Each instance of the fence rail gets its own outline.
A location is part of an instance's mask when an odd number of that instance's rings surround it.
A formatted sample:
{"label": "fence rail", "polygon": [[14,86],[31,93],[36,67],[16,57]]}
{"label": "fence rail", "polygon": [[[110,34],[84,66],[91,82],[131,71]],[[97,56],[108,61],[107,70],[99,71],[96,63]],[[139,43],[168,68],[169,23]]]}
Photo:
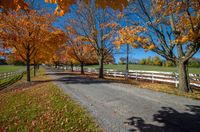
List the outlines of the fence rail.
{"label": "fence rail", "polygon": [[8,72],[0,73],[0,80],[6,80],[11,78],[17,75],[19,75],[25,72],[25,70],[18,70],[20,71]]}
{"label": "fence rail", "polygon": [[13,84],[22,78],[25,73],[26,73],[25,70],[22,70],[13,72],[0,73],[0,90],[1,90],[8,87],[9,86]]}
{"label": "fence rail", "polygon": [[[174,72],[167,72],[155,71],[151,71],[133,70],[129,70],[128,74],[128,78],[130,79],[134,79],[136,80],[140,79],[152,81],[150,82],[154,83],[155,81],[158,82],[173,83],[177,87],[179,83],[178,76],[179,76],[178,73]],[[126,75],[126,73],[125,72],[112,69],[104,69],[104,73],[106,76],[119,77],[125,77]],[[191,73],[189,74],[190,78],[190,84],[197,87],[200,87],[200,74],[191,74]],[[98,73],[98,69],[94,68],[84,68],[85,73],[86,72],[95,73],[97,74]],[[60,66],[59,69],[66,69],[64,70],[71,69],[68,67]],[[74,67],[74,71],[79,71],[81,70],[80,67]]]}

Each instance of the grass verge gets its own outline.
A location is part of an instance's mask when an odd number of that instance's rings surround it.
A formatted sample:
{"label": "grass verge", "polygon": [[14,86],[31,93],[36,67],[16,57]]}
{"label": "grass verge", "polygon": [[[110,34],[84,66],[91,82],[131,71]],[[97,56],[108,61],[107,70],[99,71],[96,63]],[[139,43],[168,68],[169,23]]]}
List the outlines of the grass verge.
{"label": "grass verge", "polygon": [[[196,99],[200,100],[200,90],[194,88],[192,94],[191,92],[189,93],[185,93],[178,90],[179,89],[175,87],[174,84],[165,84],[157,82],[152,83],[152,82],[144,80],[136,80],[130,79],[127,81],[121,78],[117,78],[114,80],[118,80],[118,81],[134,85],[138,87],[139,88],[149,89],[154,91],[168,93],[168,94],[172,94],[180,96],[183,96],[189,98]],[[106,77],[106,79],[112,80],[115,78],[111,77],[113,78],[109,77]]]}
{"label": "grass verge", "polygon": [[40,75],[34,78],[32,83],[28,85],[23,85],[23,78],[19,83],[15,85],[14,89],[6,91],[0,93],[0,131],[9,131],[13,132],[20,131],[20,132],[27,131],[64,131],[62,132],[71,131],[75,132],[82,131],[86,132],[89,131],[100,131],[100,130],[91,117],[87,114],[88,113],[69,97],[62,92],[58,87],[51,82],[44,82],[46,83],[37,82],[37,80],[42,80],[51,79],[45,75]]}
{"label": "grass verge", "polygon": [[137,81],[135,80],[128,80],[128,82],[132,84],[138,86],[136,87],[142,88],[149,89],[154,91],[168,93],[168,94],[172,94],[180,96],[183,96],[189,98],[200,100],[200,90],[197,88],[193,88],[193,92],[186,93],[184,92],[179,91],[178,88],[175,87],[174,84],[165,84],[157,82],[152,83],[148,81],[142,80]]}

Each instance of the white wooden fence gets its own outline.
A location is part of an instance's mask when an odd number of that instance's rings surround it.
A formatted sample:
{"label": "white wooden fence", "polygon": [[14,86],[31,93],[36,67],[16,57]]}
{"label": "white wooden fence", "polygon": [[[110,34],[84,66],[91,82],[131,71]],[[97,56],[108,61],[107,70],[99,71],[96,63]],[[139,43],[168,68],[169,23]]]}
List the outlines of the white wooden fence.
{"label": "white wooden fence", "polygon": [[[178,79],[178,73],[173,72],[169,72],[151,71],[133,70],[129,70],[128,74],[128,78],[137,80],[139,79],[150,80],[153,84],[156,80],[158,82],[173,83],[177,87],[179,82]],[[121,77],[125,77],[126,75],[126,73],[122,71],[119,71],[111,69],[104,69],[104,73],[106,76]],[[200,74],[189,74],[190,78],[190,84],[197,87],[200,87]],[[98,69],[92,68],[84,68],[85,73],[86,72],[95,73],[97,74],[98,73]],[[74,71],[79,71],[81,70],[80,67],[74,67]],[[71,69],[68,67],[64,67],[62,66],[58,68],[61,69]]]}
{"label": "white wooden fence", "polygon": [[25,71],[23,70],[18,70],[20,71],[8,72],[0,73],[0,80],[7,80],[17,75],[19,75],[23,73]]}

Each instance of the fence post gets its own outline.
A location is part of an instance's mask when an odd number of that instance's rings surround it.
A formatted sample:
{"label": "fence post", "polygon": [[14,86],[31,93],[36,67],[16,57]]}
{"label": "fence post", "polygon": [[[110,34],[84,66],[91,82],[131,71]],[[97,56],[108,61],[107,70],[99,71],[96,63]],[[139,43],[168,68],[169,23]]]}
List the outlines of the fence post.
{"label": "fence post", "polygon": [[152,83],[154,83],[154,74],[152,72]]}
{"label": "fence post", "polygon": [[10,77],[12,77],[12,72],[10,72]]}
{"label": "fence post", "polygon": [[138,80],[138,73],[136,71],[136,80]]}
{"label": "fence post", "polygon": [[175,74],[175,87],[178,87],[178,77],[176,73]]}
{"label": "fence post", "polygon": [[7,77],[5,72],[4,75],[4,79],[8,78]]}
{"label": "fence post", "polygon": [[6,80],[9,80],[9,72],[5,74],[8,74],[6,76]]}

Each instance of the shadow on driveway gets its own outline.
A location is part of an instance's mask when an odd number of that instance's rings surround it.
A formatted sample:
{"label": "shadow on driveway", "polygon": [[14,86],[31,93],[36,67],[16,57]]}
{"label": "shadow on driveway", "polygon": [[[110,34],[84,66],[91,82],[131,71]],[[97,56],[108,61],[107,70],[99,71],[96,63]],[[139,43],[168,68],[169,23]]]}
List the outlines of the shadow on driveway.
{"label": "shadow on driveway", "polygon": [[35,82],[41,83],[45,82],[58,81],[63,82],[67,84],[91,84],[106,83],[113,83],[113,82],[108,80],[102,79],[97,79],[89,77],[80,76],[80,74],[75,73],[59,72],[49,72],[45,75],[54,75],[58,77],[58,79],[43,80],[39,81],[32,81]]}
{"label": "shadow on driveway", "polygon": [[[187,104],[188,110],[187,114],[186,112],[181,113],[172,108],[168,107],[163,107],[157,113],[153,115],[153,120],[159,123],[161,123],[165,125],[163,126],[158,126],[146,123],[145,120],[140,117],[132,117],[128,118],[126,124],[131,125],[137,128],[141,132],[200,132],[200,106],[188,105]],[[136,129],[132,129],[128,131],[132,131],[131,132],[137,131]]]}

